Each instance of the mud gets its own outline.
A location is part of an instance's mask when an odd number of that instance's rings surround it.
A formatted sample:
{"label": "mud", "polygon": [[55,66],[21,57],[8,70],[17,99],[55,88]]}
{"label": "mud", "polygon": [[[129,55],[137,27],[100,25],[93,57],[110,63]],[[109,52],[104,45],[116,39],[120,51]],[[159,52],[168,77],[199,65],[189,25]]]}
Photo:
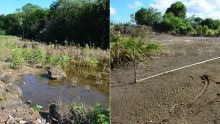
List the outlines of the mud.
{"label": "mud", "polygon": [[[134,82],[134,74],[132,66],[128,64],[122,68],[112,70],[111,75],[111,122],[114,124],[137,124],[203,124],[216,124],[220,123],[220,95],[216,95],[220,93],[220,84],[216,84],[216,81],[220,81],[220,60],[217,60],[176,71],[138,83],[127,85],[130,83]],[[162,34],[154,37],[156,40],[163,44],[165,51],[163,54],[158,55],[146,60],[145,62],[140,62],[137,66],[137,79],[141,79],[150,76],[166,71],[202,61],[216,57],[218,57],[220,52],[220,38],[190,37],[180,37]],[[191,101],[200,93],[204,86],[204,81],[199,77],[205,74],[209,76],[212,80],[209,84],[207,89],[202,96],[189,106],[188,103]],[[176,105],[175,109],[170,109]]]}

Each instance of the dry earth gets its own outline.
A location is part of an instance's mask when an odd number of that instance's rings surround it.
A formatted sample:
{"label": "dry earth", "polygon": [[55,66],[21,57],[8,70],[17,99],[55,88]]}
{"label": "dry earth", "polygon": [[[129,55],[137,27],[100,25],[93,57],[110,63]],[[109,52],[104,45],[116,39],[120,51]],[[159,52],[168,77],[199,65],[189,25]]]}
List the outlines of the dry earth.
{"label": "dry earth", "polygon": [[[216,60],[210,62],[183,69],[144,81],[134,84],[126,85],[133,82],[134,76],[132,66],[127,66],[123,68],[111,70],[111,120],[112,124],[220,124],[220,95],[216,95],[220,93],[220,84],[216,84],[216,81],[220,81],[220,60]],[[162,35],[155,36],[155,39],[163,44],[166,49],[165,53],[148,60],[145,62],[138,64],[137,71],[137,78],[139,79],[143,78],[166,71],[187,65],[202,61],[216,57],[219,57],[220,49],[220,38],[190,37],[180,37],[162,34]],[[210,81],[207,89],[201,97],[190,106],[185,105],[191,101],[200,93],[204,86],[204,81],[199,77],[203,75],[207,75],[215,81]],[[184,103],[184,105],[177,106],[173,108],[170,115],[169,111],[174,105]]]}

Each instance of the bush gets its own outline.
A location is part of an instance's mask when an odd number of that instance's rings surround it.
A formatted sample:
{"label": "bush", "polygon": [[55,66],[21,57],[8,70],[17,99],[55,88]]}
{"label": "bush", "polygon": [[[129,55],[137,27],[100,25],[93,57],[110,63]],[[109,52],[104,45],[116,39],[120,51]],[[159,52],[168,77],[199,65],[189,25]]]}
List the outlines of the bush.
{"label": "bush", "polygon": [[173,15],[175,14],[172,13],[168,13],[164,15],[163,20],[159,25],[161,26],[157,28],[160,28],[157,30],[166,31],[173,31],[175,33],[179,33],[181,32],[180,29],[181,31],[180,27],[185,28],[186,26],[186,25],[183,19],[180,18]]}

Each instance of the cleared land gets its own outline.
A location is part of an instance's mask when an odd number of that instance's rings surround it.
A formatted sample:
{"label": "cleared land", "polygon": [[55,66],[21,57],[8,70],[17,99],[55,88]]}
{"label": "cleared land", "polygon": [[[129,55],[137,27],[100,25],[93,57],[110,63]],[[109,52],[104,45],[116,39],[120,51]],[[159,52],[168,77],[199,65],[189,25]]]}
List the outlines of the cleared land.
{"label": "cleared land", "polygon": [[[111,114],[111,122],[114,124],[123,123],[132,124],[136,123],[147,124],[151,123],[156,124],[160,123],[165,124],[182,123],[186,124],[190,123],[197,124],[204,124],[202,123],[211,124],[220,123],[220,106],[219,102],[220,98],[219,94],[220,92],[220,85],[213,81],[210,81],[207,89],[202,96],[195,101],[191,106],[184,105],[176,106],[172,111],[171,115],[169,111],[174,105],[183,103],[186,104],[193,100],[202,90],[204,87],[204,83],[200,76],[207,75],[214,80],[220,81],[220,60],[216,60],[210,62],[183,69],[144,81],[135,84],[127,85],[128,83],[132,83],[134,75],[132,66],[130,65],[120,69],[114,69],[111,73]],[[156,40],[160,41],[166,47],[165,53],[153,57],[145,62],[138,64],[137,69],[137,79],[140,79],[183,66],[213,58],[219,56],[220,50],[220,38],[190,37],[179,37],[163,34],[154,36]]]}

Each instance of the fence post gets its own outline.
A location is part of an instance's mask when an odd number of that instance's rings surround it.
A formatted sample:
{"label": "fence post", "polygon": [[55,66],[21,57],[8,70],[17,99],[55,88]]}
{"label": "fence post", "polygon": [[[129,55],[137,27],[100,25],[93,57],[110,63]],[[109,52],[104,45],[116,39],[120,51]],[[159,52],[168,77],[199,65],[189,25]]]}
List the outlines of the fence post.
{"label": "fence post", "polygon": [[136,66],[136,60],[135,53],[135,49],[133,49],[133,59],[134,73],[134,83],[138,82],[137,81],[137,77]]}

